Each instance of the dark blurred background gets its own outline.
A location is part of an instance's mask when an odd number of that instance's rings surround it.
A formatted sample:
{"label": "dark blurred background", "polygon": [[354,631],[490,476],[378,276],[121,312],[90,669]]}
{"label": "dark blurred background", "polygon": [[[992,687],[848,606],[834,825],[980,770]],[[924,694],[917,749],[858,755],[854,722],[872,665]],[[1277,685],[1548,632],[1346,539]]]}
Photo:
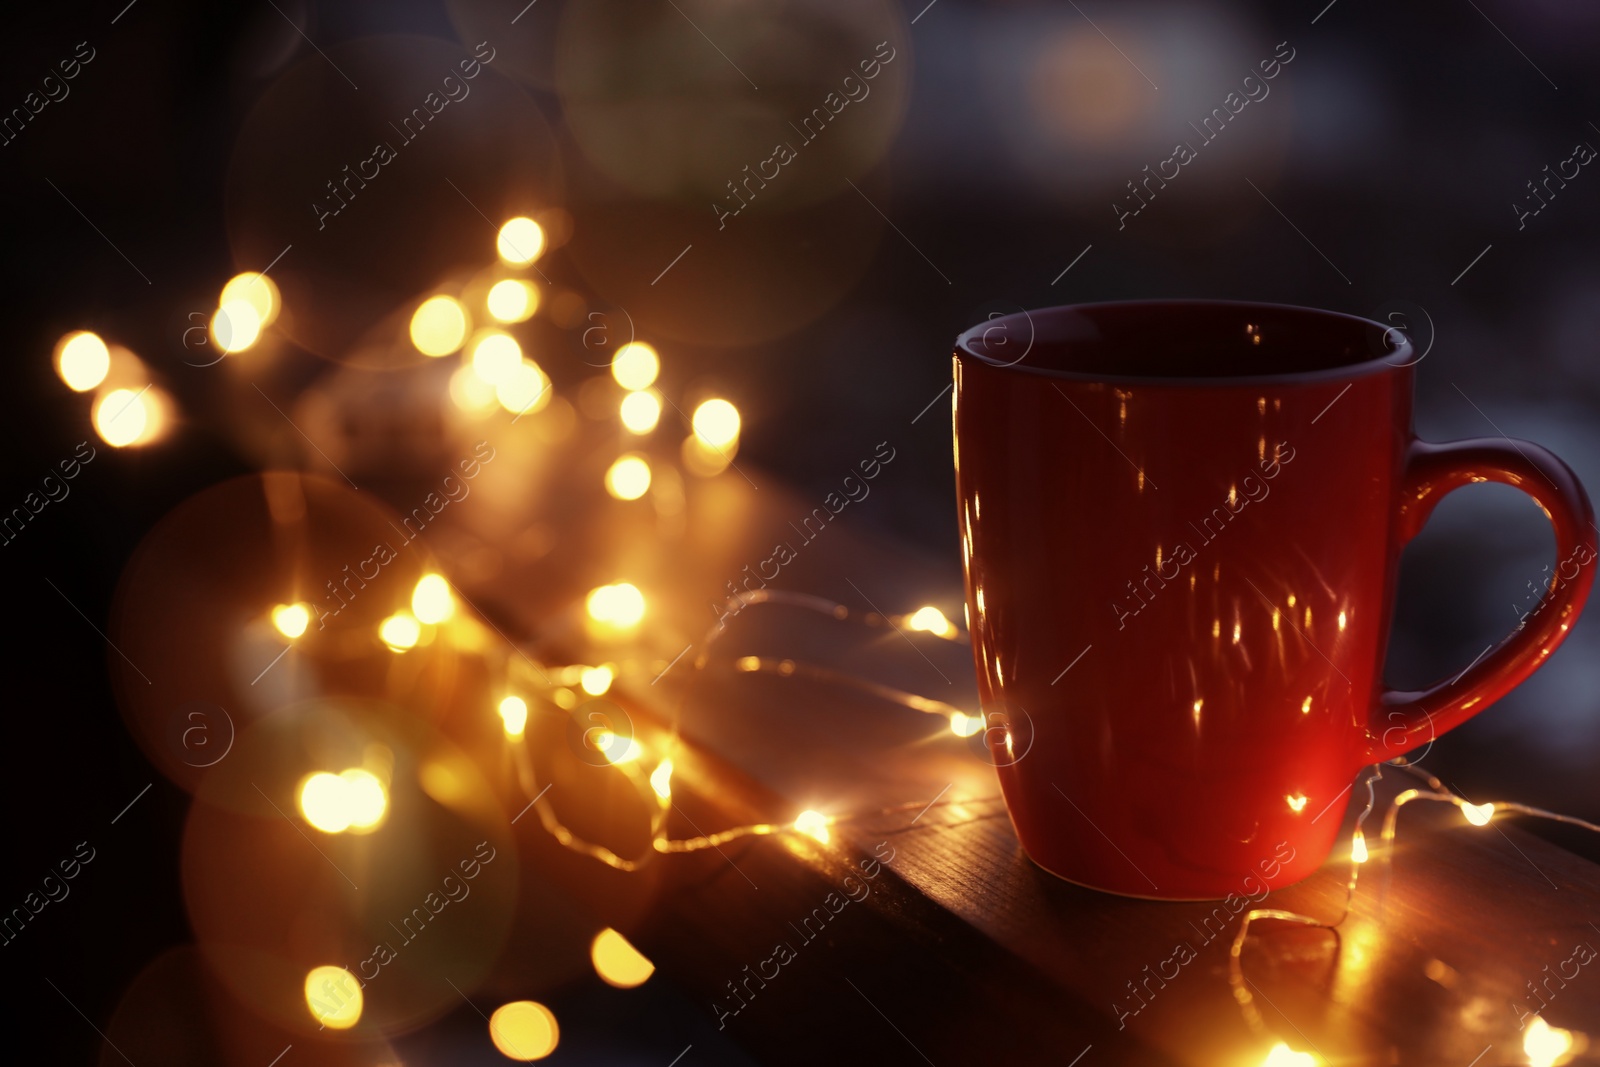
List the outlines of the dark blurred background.
{"label": "dark blurred background", "polygon": [[[165,441],[140,450],[107,449],[3,551],[13,603],[7,635],[6,909],[84,838],[105,856],[5,952],[13,1020],[40,1029],[62,1062],[85,1062],[120,991],[153,955],[188,936],[177,881],[177,845],[187,798],[148,767],[114,713],[98,639],[123,562],[153,522],[199,488],[270,461],[183,338],[226,279],[291,247],[276,270],[290,315],[275,381],[308,381],[343,361],[374,325],[483,250],[490,217],[561,208],[570,227],[539,266],[614,325],[621,309],[684,381],[715,383],[746,415],[742,459],[818,498],[880,440],[903,456],[849,522],[940,555],[959,580],[946,401],[951,339],[991,313],[1085,301],[1175,296],[1270,300],[1378,317],[1410,330],[1420,349],[1417,431],[1428,440],[1506,434],[1539,441],[1600,487],[1600,179],[1592,167],[1531,193],[1581,143],[1600,147],[1600,9],[1572,0],[1437,0],[1404,7],[1335,3],[776,3],[359,2],[116,0],[10,10],[0,72],[0,114],[29,108],[0,144],[9,400],[3,507],[13,507],[81,440],[96,442],[84,401],[58,382],[49,355],[63,332],[88,327],[140,354],[182,412]],[[1451,495],[1406,555],[1387,676],[1402,687],[1453,674],[1515,626],[1554,555],[1545,519],[1514,490],[1479,485]],[[1506,797],[1600,819],[1600,622],[1591,611],[1545,668],[1493,709],[1434,746],[1423,763],[1470,798]],[[383,114],[396,121],[482,40],[495,52],[473,87],[324,229],[310,205],[342,167],[368,155]],[[1273,55],[1292,57],[1214,141],[1201,146],[1193,128]],[[893,55],[811,144],[794,126],[870,58]],[[1127,183],[1170,156],[1178,139],[1199,147],[1198,157],[1133,217]],[[662,1048],[712,1044],[657,982]],[[787,139],[797,154],[744,208],[728,188]],[[635,1052],[573,1040],[556,1062],[635,1062]],[[580,1034],[589,993],[570,989],[558,1008]],[[44,83],[83,43],[92,56],[69,82]],[[575,349],[547,357],[552,377],[583,362]],[[106,821],[153,780],[153,788],[113,827]],[[1563,842],[1600,859],[1596,843],[1574,833]]]}

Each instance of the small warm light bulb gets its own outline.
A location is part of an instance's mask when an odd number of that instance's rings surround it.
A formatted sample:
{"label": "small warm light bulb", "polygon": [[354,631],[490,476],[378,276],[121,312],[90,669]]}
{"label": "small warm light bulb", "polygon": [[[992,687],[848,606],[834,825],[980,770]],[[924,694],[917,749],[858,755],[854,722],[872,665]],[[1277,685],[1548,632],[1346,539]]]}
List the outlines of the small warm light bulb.
{"label": "small warm light bulb", "polygon": [[327,1028],[337,1030],[349,1029],[357,1024],[363,1011],[363,996],[361,985],[349,971],[334,965],[323,965],[312,968],[305,977],[304,994],[308,1010],[314,1019]]}
{"label": "small warm light bulb", "polygon": [[541,255],[545,246],[545,236],[542,227],[530,218],[519,216],[509,220],[500,228],[497,238],[497,251],[502,260],[514,265],[523,265],[531,263]]}
{"label": "small warm light bulb", "polygon": [[538,304],[538,292],[528,282],[518,279],[503,279],[492,286],[487,294],[486,305],[489,312],[496,320],[506,323],[524,322],[536,312]]}
{"label": "small warm light bulb", "polygon": [[344,785],[343,803],[350,830],[357,831],[371,830],[382,822],[387,810],[387,796],[381,781],[373,774],[363,769],[354,768],[343,771],[339,776]]}
{"label": "small warm light bulb", "polygon": [[604,479],[606,490],[612,497],[623,500],[634,500],[644,495],[649,489],[653,476],[648,460],[638,454],[628,454],[617,459],[608,470]]}
{"label": "small warm light bulb", "polygon": [[1353,835],[1351,853],[1351,857],[1354,863],[1359,864],[1367,862],[1369,857],[1364,835],[1358,828]]}
{"label": "small warm light bulb", "polygon": [[953,636],[956,632],[955,628],[938,608],[931,606],[924,606],[909,617],[908,624],[911,629],[935,634],[946,637]]}
{"label": "small warm light bulb", "polygon": [[1263,1063],[1262,1067],[1316,1067],[1317,1059],[1310,1053],[1292,1050],[1287,1044],[1280,1042],[1271,1049]]}
{"label": "small warm light bulb", "polygon": [[468,320],[465,309],[454,297],[441,294],[429,298],[421,303],[414,313],[410,323],[410,337],[414,346],[425,356],[441,357],[457,351],[464,341],[468,328]]}
{"label": "small warm light bulb", "polygon": [[418,582],[412,596],[412,612],[420,622],[430,624],[442,623],[453,615],[455,608],[454,599],[447,581],[438,573],[425,574]]}
{"label": "small warm light bulb", "polygon": [[520,415],[524,413],[540,411],[550,403],[552,396],[551,384],[538,365],[523,358],[504,380],[495,386],[495,396],[501,407],[514,414]]}
{"label": "small warm light bulb", "polygon": [[310,613],[307,604],[298,603],[279,605],[272,609],[271,619],[274,626],[285,638],[294,639],[300,637],[306,632],[310,619]]}
{"label": "small warm light bulb", "polygon": [[1483,826],[1489,824],[1496,806],[1491,802],[1480,805],[1474,805],[1463,801],[1460,806],[1463,815],[1470,824],[1477,826]]}
{"label": "small warm light bulb", "polygon": [[823,844],[828,844],[831,836],[828,828],[830,821],[828,817],[819,812],[812,810],[808,810],[801,813],[794,822],[794,829],[798,832],[810,837]]}
{"label": "small warm light bulb", "polygon": [[276,319],[281,306],[279,289],[269,276],[255,272],[243,272],[230,279],[224,286],[218,298],[219,307],[226,307],[231,301],[242,300],[251,305],[262,328],[268,326]]}
{"label": "small warm light bulb", "polygon": [[1527,1026],[1523,1039],[1524,1053],[1528,1058],[1530,1067],[1552,1067],[1561,1062],[1574,1045],[1573,1035],[1570,1031],[1552,1027],[1539,1016],[1535,1016]]}
{"label": "small warm light bulb", "polygon": [[260,337],[263,324],[259,312],[249,300],[235,299],[221,304],[210,321],[210,330],[212,338],[223,353],[230,354],[246,350],[253,346]]}
{"label": "small warm light bulb", "polygon": [[484,381],[494,386],[510,382],[518,374],[523,362],[520,345],[510,335],[495,331],[485,331],[472,348],[471,364],[476,374]]}
{"label": "small warm light bulb", "polygon": [[645,389],[652,385],[659,373],[660,361],[656,351],[650,344],[635,341],[622,345],[613,356],[611,370],[614,380],[625,389],[637,391]]}
{"label": "small warm light bulb", "polygon": [[591,959],[597,973],[603,981],[616,988],[634,988],[649,979],[655,970],[655,965],[616,930],[607,928],[595,937],[591,946]]}
{"label": "small warm light bulb", "polygon": [[492,1013],[488,1024],[492,1042],[498,1051],[509,1059],[525,1062],[541,1059],[555,1050],[559,1042],[559,1027],[553,1013],[545,1006],[533,1001],[517,1001],[503,1005]]}
{"label": "small warm light bulb", "polygon": [[950,716],[951,730],[956,736],[964,738],[972,737],[983,729],[984,721],[980,716],[970,716],[960,712],[953,712]]}
{"label": "small warm light bulb", "polygon": [[527,703],[519,696],[511,695],[504,698],[498,706],[498,713],[502,719],[505,732],[508,736],[515,737],[521,736],[524,732],[528,715]]}
{"label": "small warm light bulb", "polygon": [[608,665],[603,665],[598,667],[584,668],[581,674],[580,684],[584,692],[592,696],[604,695],[610,688],[615,676],[613,669]]}
{"label": "small warm light bulb", "polygon": [[1297,793],[1297,794],[1285,797],[1287,803],[1292,812],[1299,813],[1305,809],[1309,799],[1303,794]]}
{"label": "small warm light bulb", "polygon": [[379,636],[392,652],[403,652],[415,646],[420,638],[421,632],[418,620],[408,612],[398,612],[382,621],[379,628]]}
{"label": "small warm light bulb", "polygon": [[1303,714],[1309,714],[1312,708],[1313,698],[1308,695],[1304,700],[1300,709]]}
{"label": "small warm light bulb", "polygon": [[591,619],[620,628],[628,628],[638,624],[646,610],[645,598],[637,588],[628,582],[598,587],[589,593],[585,607]]}
{"label": "small warm light bulb", "polygon": [[634,738],[620,736],[610,730],[603,729],[596,732],[592,744],[610,764],[617,765],[633,761],[643,756],[643,748]]}
{"label": "small warm light bulb", "polygon": [[107,444],[117,448],[136,444],[145,439],[151,422],[150,410],[140,392],[127,389],[116,389],[106,394],[94,408],[93,420],[96,431]]}
{"label": "small warm light bulb", "polygon": [[1345,630],[1347,625],[1347,614],[1345,611],[1341,611],[1338,616],[1337,622],[1338,628],[1341,632]]}
{"label": "small warm light bulb", "polygon": [[674,767],[672,759],[664,759],[651,774],[650,783],[653,789],[662,800],[669,799],[671,795],[671,778]]}
{"label": "small warm light bulb", "polygon": [[642,435],[650,433],[658,424],[662,409],[661,401],[656,394],[648,390],[628,392],[620,403],[620,418],[625,428],[633,434]]}
{"label": "small warm light bulb", "polygon": [[103,382],[110,369],[109,349],[98,335],[89,331],[78,331],[65,335],[58,343],[55,362],[58,375],[73,391],[84,392],[95,388]]}
{"label": "small warm light bulb", "polygon": [[691,421],[695,435],[711,446],[720,448],[731,444],[739,438],[741,422],[737,409],[727,400],[715,398],[702,403],[696,408]]}

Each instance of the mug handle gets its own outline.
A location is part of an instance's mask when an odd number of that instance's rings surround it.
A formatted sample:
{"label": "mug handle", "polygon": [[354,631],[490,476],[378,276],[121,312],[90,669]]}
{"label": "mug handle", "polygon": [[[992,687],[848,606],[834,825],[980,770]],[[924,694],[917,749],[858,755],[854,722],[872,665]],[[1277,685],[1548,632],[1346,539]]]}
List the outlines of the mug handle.
{"label": "mug handle", "polygon": [[[1551,452],[1535,444],[1506,437],[1468,439],[1438,445],[1413,440],[1406,457],[1398,518],[1398,543],[1402,547],[1416,536],[1439,501],[1448,493],[1464,484],[1491,481],[1514,486],[1533,498],[1553,524],[1558,560],[1553,584],[1519,626],[1493,650],[1456,677],[1421,691],[1382,690],[1377,703],[1385,718],[1370,729],[1365,765],[1390,760],[1425,744],[1477,714],[1528,677],[1563,642],[1584,605],[1593,582],[1597,532],[1590,500],[1571,469]],[[1571,578],[1561,572],[1576,565]]]}

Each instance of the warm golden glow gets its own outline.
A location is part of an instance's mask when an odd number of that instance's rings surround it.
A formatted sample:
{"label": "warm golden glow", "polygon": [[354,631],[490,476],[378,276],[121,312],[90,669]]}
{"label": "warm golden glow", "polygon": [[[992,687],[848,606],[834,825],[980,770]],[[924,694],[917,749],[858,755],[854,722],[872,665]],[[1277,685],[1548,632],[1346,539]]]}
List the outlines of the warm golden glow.
{"label": "warm golden glow", "polygon": [[1309,714],[1312,707],[1313,698],[1308,695],[1304,700],[1301,707],[1302,714]]}
{"label": "warm golden glow", "polygon": [[819,812],[812,810],[808,810],[801,813],[794,822],[794,829],[798,832],[810,837],[823,844],[828,844],[831,836],[828,828],[830,821],[826,816]]}
{"label": "warm golden glow", "polygon": [[68,387],[79,393],[93,389],[103,382],[110,368],[109,349],[98,335],[89,331],[78,331],[65,335],[58,343],[55,362],[58,375]]}
{"label": "warm golden glow", "polygon": [[931,606],[924,606],[910,616],[907,625],[914,630],[932,633],[945,637],[953,637],[957,632],[955,627],[938,608]]}
{"label": "warm golden glow", "polygon": [[551,384],[538,365],[523,358],[504,381],[495,386],[495,396],[502,408],[517,415],[540,411],[550,403],[552,396]]}
{"label": "warm golden glow", "polygon": [[1528,1023],[1523,1040],[1523,1049],[1531,1067],[1552,1067],[1561,1062],[1574,1045],[1573,1034],[1569,1031],[1549,1026],[1541,1017],[1536,1016]]}
{"label": "warm golden glow", "polygon": [[671,778],[674,767],[672,759],[664,759],[650,775],[650,783],[653,789],[662,800],[669,799],[671,795]]}
{"label": "warm golden glow", "polygon": [[1347,614],[1345,611],[1341,611],[1338,616],[1337,622],[1338,628],[1341,632],[1345,630],[1347,625]]}
{"label": "warm golden glow", "polygon": [[554,1014],[543,1005],[532,1001],[517,1001],[506,1004],[495,1010],[488,1023],[491,1039],[497,1050],[510,1059],[525,1062],[541,1059],[555,1050],[559,1041],[559,1028]]}
{"label": "warm golden glow", "polygon": [[656,350],[647,343],[635,341],[622,345],[614,355],[611,365],[612,376],[623,388],[636,391],[648,388],[656,379],[659,372],[660,362]]}
{"label": "warm golden glow", "polygon": [[274,626],[285,638],[294,639],[304,635],[310,620],[310,613],[307,605],[302,602],[275,606],[271,613],[271,619]]}
{"label": "warm golden glow", "polygon": [[498,706],[498,712],[503,721],[503,725],[506,735],[514,737],[521,736],[525,730],[528,713],[527,703],[519,696],[511,695],[504,698]]}
{"label": "warm golden glow", "polygon": [[484,331],[475,342],[472,349],[471,364],[475,372],[483,381],[495,385],[511,382],[518,374],[523,361],[520,345],[510,335],[496,331]]}
{"label": "warm golden glow", "polygon": [[420,622],[430,624],[442,623],[451,617],[455,609],[455,602],[448,583],[439,573],[425,574],[418,582],[412,596],[412,612]]}
{"label": "warm golden glow", "polygon": [[353,768],[338,774],[319,772],[310,775],[302,782],[298,797],[301,813],[308,823],[324,833],[335,834],[347,831],[364,832],[376,828],[384,819],[387,809],[387,796],[382,784],[376,776],[363,769]]}
{"label": "warm golden glow", "polygon": [[486,305],[490,315],[502,323],[517,323],[525,321],[535,313],[539,304],[538,292],[530,283],[517,279],[504,279],[491,286],[486,299]]}
{"label": "warm golden glow", "polygon": [[1363,833],[1360,829],[1356,829],[1353,835],[1351,853],[1351,858],[1355,864],[1367,863],[1369,856]]}
{"label": "warm golden glow", "polygon": [[1460,808],[1464,816],[1469,823],[1476,826],[1483,826],[1489,824],[1496,806],[1492,803],[1487,803],[1480,805],[1462,802]]}
{"label": "warm golden glow", "polygon": [[453,372],[449,381],[449,393],[454,404],[460,410],[481,416],[498,406],[497,389],[480,378],[470,365],[463,365]]}
{"label": "warm golden glow", "polygon": [[1310,1053],[1292,1050],[1287,1044],[1280,1042],[1271,1049],[1261,1067],[1316,1067],[1317,1059]]}
{"label": "warm golden glow", "polygon": [[1293,812],[1298,813],[1302,812],[1305,808],[1308,802],[1308,798],[1303,794],[1297,794],[1284,797],[1289,807]]}
{"label": "warm golden glow", "polygon": [[610,730],[602,729],[595,732],[592,742],[593,747],[611,764],[618,765],[636,760],[643,755],[643,748],[634,738],[620,736]]}
{"label": "warm golden glow", "polygon": [[616,988],[633,988],[648,980],[655,970],[654,964],[640,952],[617,931],[607,928],[595,937],[591,946],[591,959],[597,973],[603,981]]}
{"label": "warm golden glow", "polygon": [[509,220],[500,228],[497,238],[497,251],[502,260],[514,265],[528,264],[539,258],[545,248],[545,236],[542,227],[530,218],[519,216]]}
{"label": "warm golden glow", "polygon": [[716,448],[721,448],[733,443],[739,438],[741,423],[739,413],[733,404],[724,399],[714,398],[702,403],[696,408],[691,420],[695,435],[707,444]]}
{"label": "warm golden glow", "polygon": [[592,696],[604,695],[610,688],[615,676],[613,669],[608,664],[596,667],[584,668],[581,673],[581,688],[588,694]]}
{"label": "warm golden glow", "polygon": [[1240,643],[1242,632],[1242,628],[1240,623],[1236,622],[1233,627],[1232,636],[1232,642],[1236,645]]}
{"label": "warm golden glow", "polygon": [[586,600],[586,609],[591,619],[620,628],[636,626],[645,613],[646,605],[644,595],[631,583],[618,583],[599,587],[591,591]]}
{"label": "warm golden glow", "polygon": [[307,1007],[312,1017],[322,1025],[335,1030],[350,1029],[359,1021],[363,1008],[363,994],[360,984],[350,972],[341,967],[333,965],[321,965],[309,970],[304,983],[304,994]]}
{"label": "warm golden glow", "polygon": [[701,440],[697,435],[691,434],[684,439],[681,449],[681,456],[685,469],[690,473],[699,477],[711,477],[723,472],[731,463],[733,447],[722,449],[715,448]]}
{"label": "warm golden glow", "polygon": [[229,354],[247,350],[259,340],[263,325],[258,309],[249,300],[235,299],[221,304],[210,321],[210,332],[213,340],[222,352]]}
{"label": "warm golden glow", "polygon": [[153,416],[152,407],[141,392],[127,389],[115,389],[106,394],[95,407],[93,417],[96,432],[109,446],[122,447],[138,444],[154,436],[154,425],[157,421]]}
{"label": "warm golden glow", "polygon": [[966,738],[974,736],[983,729],[984,721],[981,716],[970,716],[958,711],[950,714],[951,730],[956,736]]}
{"label": "warm golden glow", "polygon": [[628,392],[620,403],[620,418],[625,428],[632,433],[640,435],[651,433],[658,424],[662,409],[661,401],[654,392],[647,390]]}
{"label": "warm golden glow", "polygon": [[420,625],[417,619],[408,612],[401,611],[389,616],[380,623],[379,630],[380,639],[394,652],[402,652],[415,646],[421,635]]}
{"label": "warm golden glow", "polygon": [[278,315],[281,306],[279,290],[270,277],[256,272],[243,272],[230,279],[224,286],[218,299],[219,307],[226,307],[231,301],[242,300],[251,305],[262,328],[271,325]]}
{"label": "warm golden glow", "polygon": [[604,481],[607,492],[614,498],[625,500],[634,500],[644,495],[650,487],[652,476],[650,465],[644,457],[636,454],[629,454],[618,458],[607,471]]}
{"label": "warm golden glow", "polygon": [[426,356],[441,357],[457,351],[465,339],[469,325],[465,308],[453,297],[441,294],[429,298],[421,303],[414,313],[410,325],[410,337],[417,350]]}

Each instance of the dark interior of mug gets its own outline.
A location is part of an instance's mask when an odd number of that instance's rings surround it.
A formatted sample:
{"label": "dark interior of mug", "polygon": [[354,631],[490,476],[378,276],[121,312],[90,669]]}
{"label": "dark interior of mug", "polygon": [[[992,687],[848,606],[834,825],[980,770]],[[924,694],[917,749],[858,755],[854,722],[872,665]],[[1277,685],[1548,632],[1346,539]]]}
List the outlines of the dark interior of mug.
{"label": "dark interior of mug", "polygon": [[1276,376],[1346,369],[1367,363],[1396,366],[1411,362],[1409,340],[1397,329],[1349,315],[1282,305],[1207,301],[1151,301],[1051,308],[994,318],[967,331],[957,340],[958,350],[992,364],[1041,373],[1147,378],[1217,378]]}

